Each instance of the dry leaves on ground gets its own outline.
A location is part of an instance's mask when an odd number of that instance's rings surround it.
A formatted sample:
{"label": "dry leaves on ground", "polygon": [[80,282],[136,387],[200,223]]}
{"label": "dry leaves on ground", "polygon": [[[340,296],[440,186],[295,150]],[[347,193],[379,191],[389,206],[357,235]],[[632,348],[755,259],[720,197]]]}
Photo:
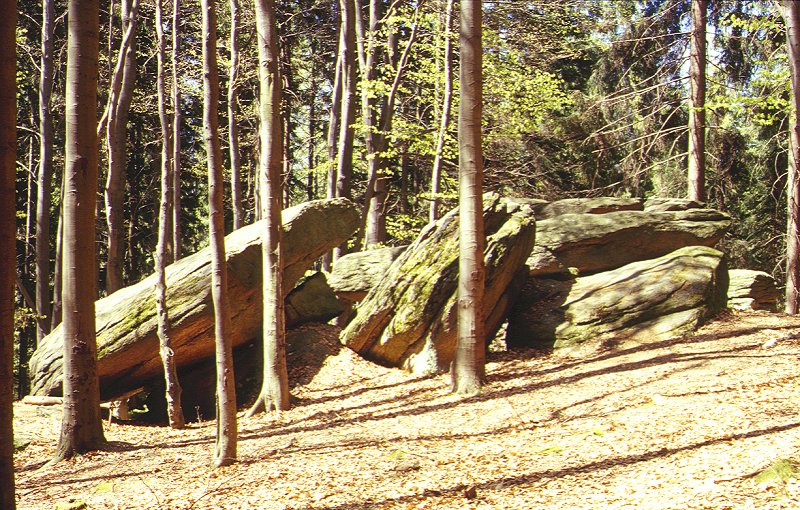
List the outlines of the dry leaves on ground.
{"label": "dry leaves on ground", "polygon": [[[800,372],[800,319],[776,314],[727,314],[686,339],[602,352],[580,359],[530,352],[493,354],[487,367],[489,382],[482,394],[464,400],[448,393],[448,377],[414,378],[403,372],[376,366],[343,349],[329,358],[311,380],[292,389],[297,402],[291,411],[248,419],[240,416],[239,463],[217,470],[209,468],[215,423],[194,424],[181,432],[162,427],[122,424],[106,425],[107,449],[52,466],[44,466],[55,450],[59,426],[58,409],[17,404],[15,422],[18,438],[31,443],[15,456],[20,509],[49,509],[59,502],[85,502],[90,509],[266,509],[559,508],[582,509],[613,508],[800,508],[800,482],[793,479],[763,480],[754,476],[779,459],[799,458],[798,376]],[[320,327],[320,339],[332,333]]]}

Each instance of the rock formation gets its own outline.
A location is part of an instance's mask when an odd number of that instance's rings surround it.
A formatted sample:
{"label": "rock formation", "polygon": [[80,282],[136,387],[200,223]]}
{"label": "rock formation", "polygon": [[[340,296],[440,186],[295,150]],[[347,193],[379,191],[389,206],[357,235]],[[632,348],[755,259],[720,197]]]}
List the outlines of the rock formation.
{"label": "rock formation", "polygon": [[593,349],[606,343],[651,342],[662,340],[690,332],[705,320],[717,313],[725,307],[728,281],[727,270],[723,253],[708,247],[693,246],[682,248],[659,258],[631,263],[620,268],[570,280],[531,278],[522,293],[517,306],[510,313],[506,339],[508,347],[525,346],[562,349],[587,346]]}
{"label": "rock formation", "polygon": [[767,272],[742,269],[731,269],[729,273],[730,283],[728,293],[729,308],[741,310],[756,310],[777,311],[777,302],[780,296],[774,278]]}
{"label": "rock formation", "polygon": [[[416,373],[429,373],[447,368],[453,357],[456,336],[455,313],[458,264],[458,211],[453,211],[438,221],[427,226],[416,240],[395,260],[378,285],[373,288],[358,307],[356,316],[341,334],[342,343],[369,359],[389,366],[402,366]],[[487,240],[485,259],[487,267],[486,293],[483,305],[490,331],[499,327],[504,318],[514,290],[513,281],[520,282],[519,273],[533,245],[535,232],[532,208],[501,199],[489,193],[484,199],[484,217]]]}
{"label": "rock formation", "polygon": [[[96,321],[98,348],[98,368],[102,398],[107,401],[124,395],[161,377],[162,369],[158,349],[154,295],[154,275],[138,283],[120,290],[96,302]],[[213,307],[210,294],[210,252],[206,248],[167,267],[167,302],[170,313],[173,348],[179,367],[189,366],[214,356]],[[342,243],[356,231],[358,223],[358,210],[354,204],[343,199],[308,202],[283,211],[284,283],[287,294],[315,260],[327,251]],[[235,346],[253,340],[261,329],[261,268],[260,235],[264,227],[260,222],[235,231],[226,237],[226,257],[228,268],[228,288],[232,313],[231,337]],[[60,395],[62,370],[61,331],[60,326],[44,339],[31,359],[32,393],[36,395]]]}

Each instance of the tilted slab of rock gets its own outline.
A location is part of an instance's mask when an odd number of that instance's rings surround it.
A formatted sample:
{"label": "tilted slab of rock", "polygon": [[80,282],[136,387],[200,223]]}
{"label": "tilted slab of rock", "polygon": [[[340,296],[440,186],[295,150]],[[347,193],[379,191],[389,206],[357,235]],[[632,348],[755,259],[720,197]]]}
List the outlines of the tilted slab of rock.
{"label": "tilted slab of rock", "polygon": [[690,209],[681,211],[622,211],[603,214],[566,214],[537,222],[536,244],[527,262],[531,275],[543,275],[573,273],[577,270],[579,274],[598,272],[616,268],[635,261],[659,257],[684,246],[714,246],[722,237],[730,225],[730,217],[719,211],[707,209]]}
{"label": "tilted slab of rock", "polygon": [[542,348],[598,348],[606,342],[653,342],[686,334],[725,307],[727,294],[728,276],[724,254],[710,247],[693,246],[682,248],[660,258],[632,263],[615,270],[567,281],[531,278],[510,315],[507,333],[507,343],[510,347],[527,346]]}
{"label": "tilted slab of rock", "polygon": [[729,275],[728,306],[733,309],[744,310],[758,310],[777,311],[777,302],[780,296],[775,280],[770,274],[760,271],[741,269],[731,269]]}
{"label": "tilted slab of rock", "polygon": [[[98,351],[98,368],[102,398],[108,400],[141,386],[151,379],[161,377],[162,367],[158,352],[157,323],[154,295],[155,275],[151,276],[138,283],[120,290],[96,302],[96,320]],[[176,361],[180,366],[189,365],[214,355],[214,323],[210,284],[211,278],[210,250],[205,249],[166,267],[167,301],[171,324],[171,336]],[[310,201],[283,211],[284,289],[286,294],[317,258],[351,236],[357,230],[359,214],[356,205],[344,199]],[[228,289],[231,311],[231,339],[235,346],[253,339],[261,329],[261,234],[265,225],[259,222],[239,229],[226,237],[226,258],[228,269]],[[60,327],[44,338],[31,360],[32,393],[36,395],[60,394],[61,388],[62,366],[62,331]]]}
{"label": "tilted slab of rock", "polygon": [[[415,373],[429,373],[446,369],[452,361],[456,342],[456,292],[458,273],[458,211],[453,211],[441,219],[425,228],[421,234],[391,266],[380,283],[372,289],[358,307],[356,316],[339,337],[344,344],[367,358],[385,365],[403,367]],[[519,279],[519,272],[534,243],[535,223],[531,208],[505,201],[489,193],[484,200],[484,218],[487,243],[484,255],[487,268],[485,297],[482,304],[488,320],[488,334],[497,329],[504,318],[510,300],[507,292],[513,292],[512,280]]]}

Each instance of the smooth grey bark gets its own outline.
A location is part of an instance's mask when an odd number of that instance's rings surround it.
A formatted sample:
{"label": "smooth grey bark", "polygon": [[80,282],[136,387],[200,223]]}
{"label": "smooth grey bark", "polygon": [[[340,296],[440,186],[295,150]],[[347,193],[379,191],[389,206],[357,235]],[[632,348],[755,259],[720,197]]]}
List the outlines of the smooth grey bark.
{"label": "smooth grey bark", "polygon": [[787,181],[788,190],[787,197],[787,210],[786,287],[786,295],[785,312],[789,314],[797,314],[800,297],[800,175],[800,121],[800,54],[800,4],[790,0],[784,0],[783,4],[786,27],[787,51],[789,60],[791,83],[791,97],[789,170]]}
{"label": "smooth grey bark", "polygon": [[265,221],[262,237],[263,360],[262,385],[258,398],[248,412],[248,417],[265,410],[289,410],[290,400],[285,343],[285,320],[283,294],[283,247],[281,237],[281,173],[283,150],[281,103],[281,82],[279,68],[278,40],[273,0],[255,0],[255,7],[258,39],[260,96],[260,123],[261,157],[259,163],[259,191],[262,217]]}
{"label": "smooth grey bark", "polygon": [[51,319],[50,294],[50,213],[53,172],[53,148],[54,138],[51,102],[54,72],[53,49],[54,0],[43,0],[42,4],[41,51],[39,98],[39,166],[37,178],[36,243],[36,287],[37,341],[42,339],[50,330]]}
{"label": "smooth grey bark", "polygon": [[688,182],[688,199],[704,202],[706,198],[705,183],[705,142],[706,120],[705,106],[706,86],[706,35],[708,0],[692,0],[692,22],[690,64],[690,87],[691,99],[689,115]]}
{"label": "smooth grey bark", "polygon": [[236,404],[232,349],[229,298],[227,291],[227,266],[225,262],[223,176],[217,112],[219,101],[219,80],[216,53],[216,23],[215,0],[201,0],[202,18],[203,103],[203,133],[207,156],[209,195],[209,235],[212,258],[212,297],[215,313],[216,360],[217,382],[216,386],[217,414],[216,441],[212,463],[214,467],[228,466],[237,460],[237,427]]}
{"label": "smooth grey bark", "polygon": [[62,277],[61,279],[63,264],[63,210],[65,183],[63,177],[61,181],[60,205],[56,239],[56,250],[53,277],[53,302],[50,331],[51,331],[61,323],[62,317]]}
{"label": "smooth grey bark", "polygon": [[[387,195],[387,185],[385,173],[386,161],[384,157],[388,144],[393,122],[395,103],[400,83],[406,69],[411,49],[416,40],[418,29],[418,21],[415,17],[410,35],[401,57],[397,60],[388,55],[385,62],[394,73],[392,85],[387,94],[378,101],[370,100],[366,90],[362,94],[362,110],[365,120],[368,175],[365,197],[364,211],[365,225],[363,239],[364,248],[384,242],[386,238],[385,200]],[[366,83],[377,78],[378,74],[376,67],[378,63],[376,35],[383,25],[385,17],[381,17],[382,7],[380,0],[371,0],[370,25],[366,63],[366,68],[362,73],[362,78]],[[390,48],[397,43],[396,34],[389,34]],[[418,16],[419,5],[415,9]]]}
{"label": "smooth grey bark", "polygon": [[341,118],[339,123],[339,130],[337,156],[336,196],[342,198],[351,198],[351,183],[353,168],[353,158],[354,126],[356,110],[356,88],[357,72],[355,30],[355,20],[356,14],[354,0],[340,0],[341,20],[339,59],[341,66]]}
{"label": "smooth grey bark", "polygon": [[106,217],[108,228],[108,237],[106,273],[106,291],[110,294],[123,286],[123,265],[124,227],[123,210],[127,160],[127,123],[136,80],[136,37],[138,10],[138,0],[122,0],[121,7],[122,25],[125,33],[118,56],[120,65],[116,67],[109,99],[106,135],[106,142],[108,153],[108,167],[105,194]]}
{"label": "smooth grey bark", "polygon": [[98,0],[74,0],[68,4],[68,40],[67,47],[65,179],[64,210],[63,297],[63,310],[64,394],[61,432],[54,460],[69,458],[75,454],[100,448],[106,444],[100,414],[100,396],[96,363],[95,300],[97,283],[96,279],[95,214],[98,162],[96,125],[97,121],[97,109],[99,6]]}
{"label": "smooth grey bark", "polygon": [[170,122],[171,117],[167,111],[167,103],[165,81],[165,39],[163,31],[162,8],[162,0],[155,0],[155,20],[157,39],[157,89],[161,135],[161,183],[158,222],[158,239],[157,248],[154,256],[156,277],[155,297],[158,319],[159,352],[162,360],[166,388],[167,414],[171,428],[178,429],[185,427],[185,420],[181,405],[181,396],[182,390],[178,379],[176,363],[170,335],[170,326],[169,313],[166,298],[167,292],[165,267],[168,261],[172,196],[172,146],[171,142],[172,132]]}
{"label": "smooth grey bark", "polygon": [[[15,196],[16,150],[16,27],[17,18],[16,0],[9,0],[0,10],[0,260],[11,261],[16,260]],[[15,263],[5,263],[0,266],[0,508],[11,510],[16,509],[16,499],[14,473],[13,412],[14,288],[16,276]]]}
{"label": "smooth grey bark", "polygon": [[240,13],[239,0],[230,0],[230,13],[231,17],[230,40],[231,66],[230,64],[227,97],[229,141],[229,148],[231,171],[231,188],[234,230],[244,226],[244,213],[241,184],[241,153],[239,139],[238,116],[239,112],[238,97],[238,84],[240,48],[239,40],[240,34]]}
{"label": "smooth grey bark", "polygon": [[461,3],[460,51],[461,57],[460,79],[461,97],[459,116],[459,212],[460,228],[459,251],[458,314],[458,332],[455,356],[451,371],[453,392],[462,395],[471,395],[479,392],[485,378],[485,318],[481,314],[485,280],[485,268],[483,254],[485,241],[484,234],[482,196],[482,182],[483,178],[481,125],[482,107],[482,21],[481,2],[468,2]]}
{"label": "smooth grey bark", "polygon": [[173,193],[172,206],[172,218],[171,222],[172,230],[171,253],[171,262],[179,260],[182,256],[181,231],[181,121],[181,102],[180,79],[178,63],[180,28],[180,0],[173,0],[172,37],[172,75],[171,100],[173,107],[173,117],[172,122],[173,134],[172,138],[173,144],[173,150],[172,189]]}
{"label": "smooth grey bark", "polygon": [[444,84],[442,99],[442,107],[439,130],[437,134],[435,153],[431,176],[431,199],[429,213],[429,221],[433,222],[440,217],[440,212],[441,174],[443,154],[447,130],[449,125],[452,102],[452,92],[453,86],[451,29],[454,0],[445,0],[446,4],[444,18],[442,22],[444,26],[443,70]]}

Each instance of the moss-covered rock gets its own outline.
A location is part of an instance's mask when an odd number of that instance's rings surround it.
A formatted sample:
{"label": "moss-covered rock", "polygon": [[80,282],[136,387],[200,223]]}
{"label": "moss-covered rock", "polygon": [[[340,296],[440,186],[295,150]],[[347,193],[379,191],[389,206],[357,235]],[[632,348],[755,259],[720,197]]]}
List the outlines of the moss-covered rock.
{"label": "moss-covered rock", "polygon": [[685,246],[714,246],[722,237],[730,226],[730,218],[725,214],[711,209],[690,209],[679,211],[618,211],[605,214],[564,214],[537,222],[537,235],[536,244],[527,262],[532,275],[568,274],[573,268],[581,274],[586,274],[614,269],[632,262],[660,257]]}
{"label": "moss-covered rock", "polygon": [[510,315],[507,333],[508,346],[532,346],[542,348],[569,348],[586,347],[595,348],[606,343],[647,342],[658,341],[688,333],[725,307],[728,283],[727,267],[723,253],[709,247],[693,246],[679,249],[660,258],[632,263],[615,270],[569,280],[531,278]]}
{"label": "moss-covered rock", "polygon": [[[359,306],[355,318],[342,333],[341,338],[344,344],[368,358],[389,366],[402,366],[416,373],[426,373],[446,369],[452,361],[456,337],[456,292],[458,273],[458,211],[453,211],[429,226],[391,266],[379,284],[373,288]],[[532,210],[490,194],[485,197],[484,218],[487,243],[484,256],[487,268],[486,289],[483,312],[488,319],[487,333],[492,334],[500,325],[511,300],[508,293],[534,242],[535,226]]]}
{"label": "moss-covered rock", "polygon": [[[157,323],[154,295],[155,275],[95,302],[98,351],[98,368],[102,399],[111,400],[162,376],[161,360],[158,354]],[[178,366],[189,366],[214,355],[213,308],[210,292],[210,251],[205,249],[166,267],[167,301],[171,323],[171,337]],[[345,198],[308,202],[283,211],[284,289],[287,294],[313,262],[325,252],[342,243],[357,229],[359,209]],[[256,337],[261,327],[261,271],[260,236],[265,227],[261,222],[241,228],[226,237],[226,259],[228,267],[228,289],[232,314],[230,335],[234,345],[240,345]],[[60,327],[44,338],[31,360],[32,393],[36,395],[60,394],[62,370],[62,341]]]}

